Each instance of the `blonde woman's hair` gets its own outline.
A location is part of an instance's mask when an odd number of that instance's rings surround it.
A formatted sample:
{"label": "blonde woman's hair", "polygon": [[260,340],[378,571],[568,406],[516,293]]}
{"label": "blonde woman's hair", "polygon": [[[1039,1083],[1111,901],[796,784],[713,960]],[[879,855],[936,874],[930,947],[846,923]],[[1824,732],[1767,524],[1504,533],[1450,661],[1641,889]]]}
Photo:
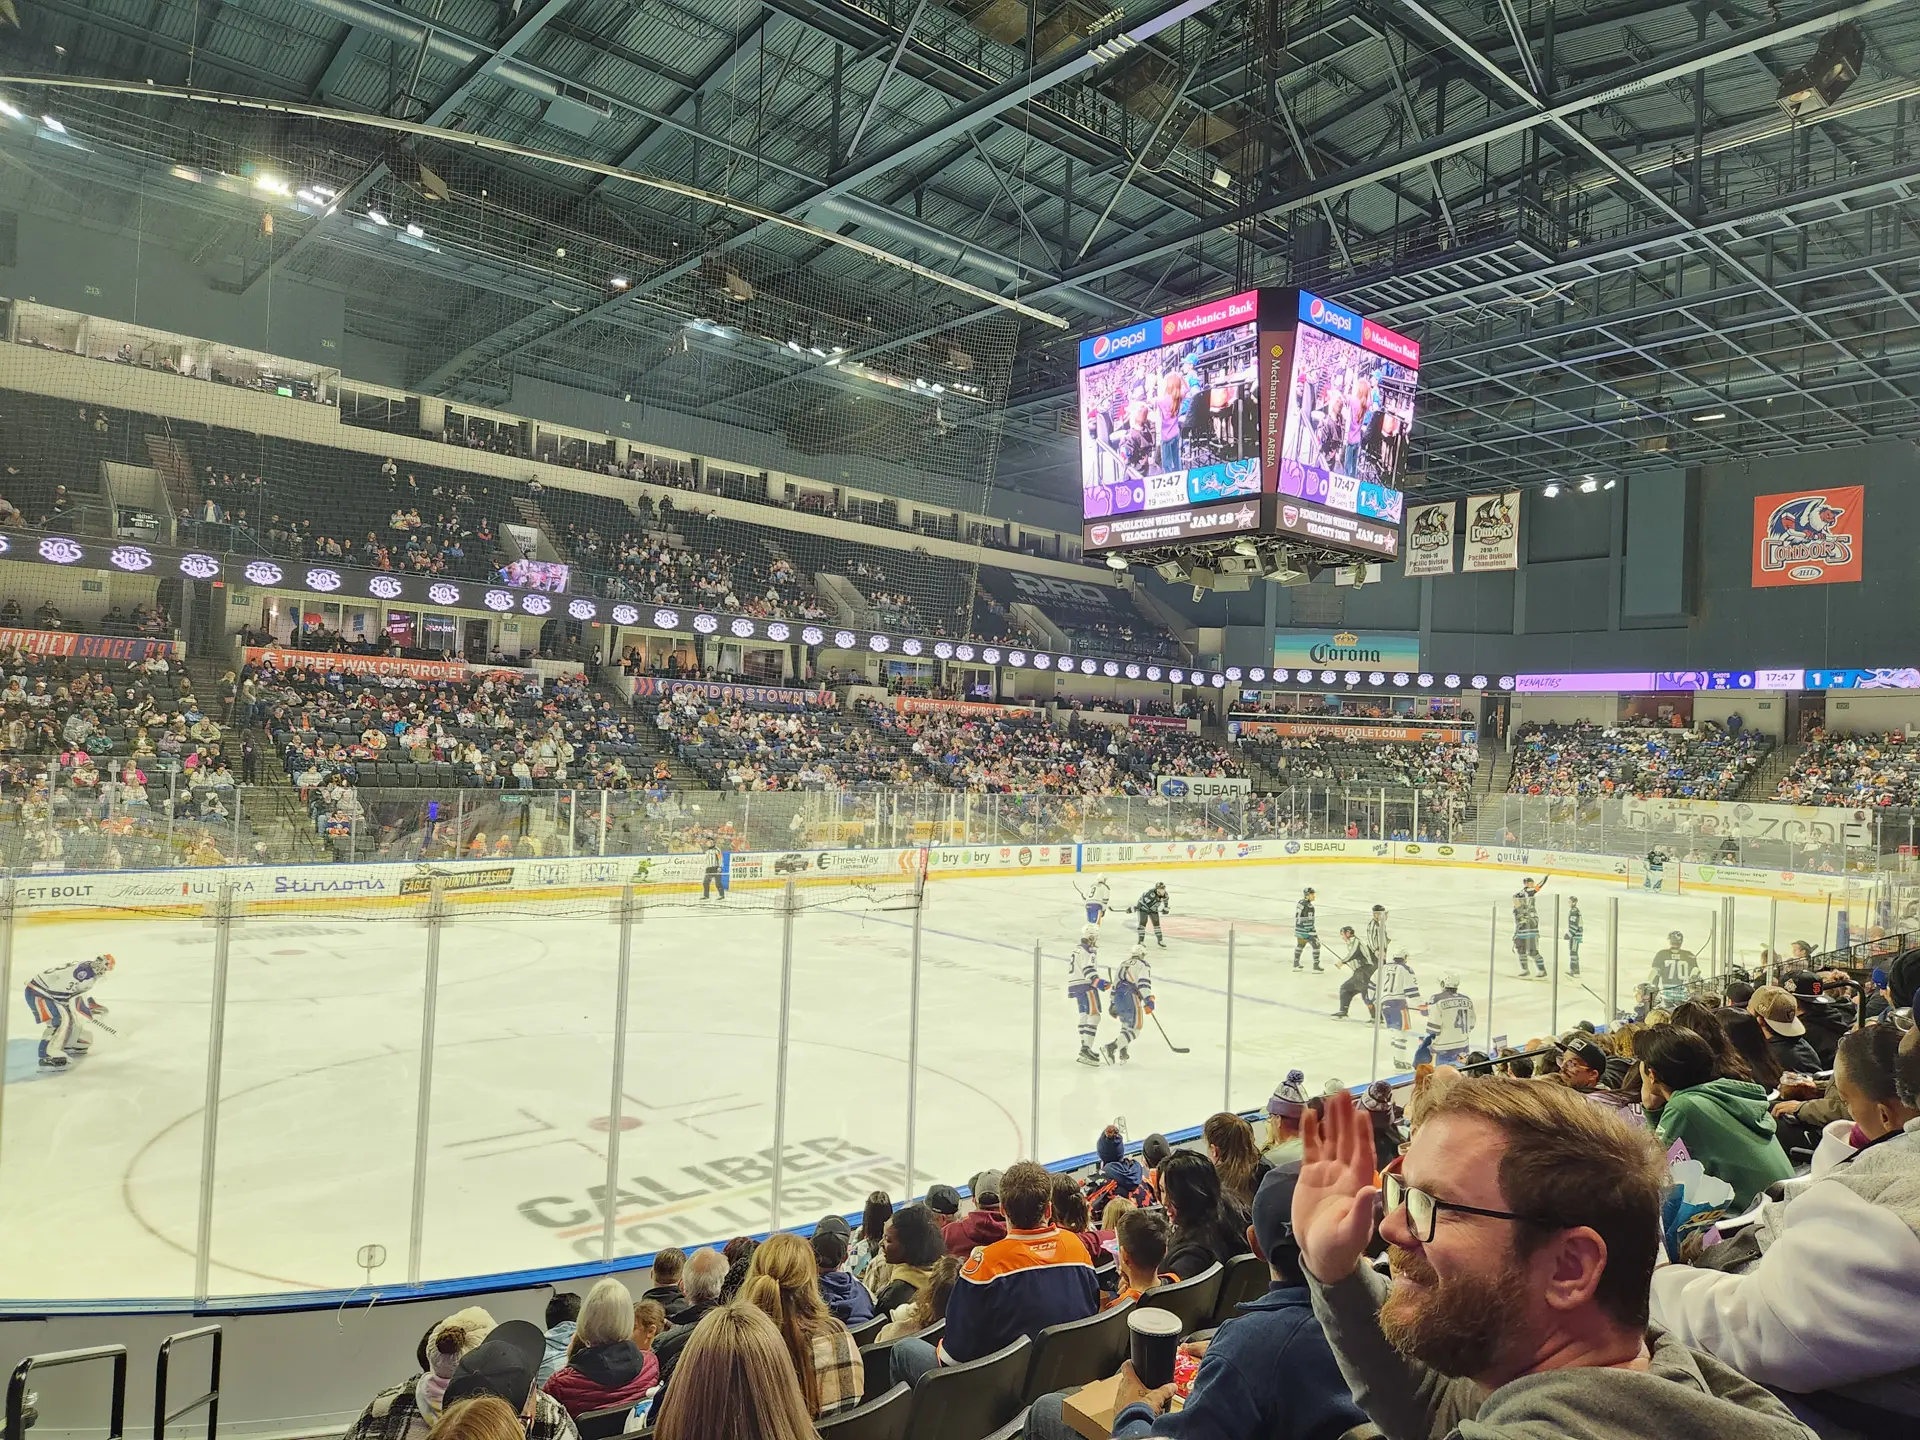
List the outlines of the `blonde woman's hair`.
{"label": "blonde woman's hair", "polygon": [[763,1312],[775,1324],[786,1348],[810,1416],[819,1412],[819,1386],[812,1359],[813,1339],[837,1325],[820,1295],[818,1271],[810,1244],[792,1233],[775,1233],[754,1251],[740,1298]]}
{"label": "blonde woman's hair", "polygon": [[428,1440],[525,1440],[525,1433],[518,1415],[511,1404],[495,1395],[487,1394],[457,1402],[444,1409],[428,1433]]}
{"label": "blonde woman's hair", "polygon": [[1122,1196],[1116,1196],[1107,1202],[1099,1218],[1099,1230],[1115,1230],[1121,1217],[1137,1208],[1136,1203],[1132,1200]]}
{"label": "blonde woman's hair", "polygon": [[700,1321],[674,1369],[674,1382],[666,1391],[654,1433],[655,1440],[815,1440],[815,1429],[778,1328],[761,1310],[738,1301],[711,1312]]}
{"label": "blonde woman's hair", "polygon": [[634,1300],[624,1284],[618,1278],[606,1277],[595,1283],[584,1300],[576,1327],[574,1348],[579,1349],[604,1345],[632,1337],[634,1316]]}
{"label": "blonde woman's hair", "polygon": [[[650,1348],[652,1339],[657,1336],[667,1327],[668,1319],[664,1306],[658,1301],[644,1299],[635,1303],[632,1312],[634,1341],[643,1349]],[[641,1344],[639,1337],[643,1329],[647,1335],[647,1343]]]}

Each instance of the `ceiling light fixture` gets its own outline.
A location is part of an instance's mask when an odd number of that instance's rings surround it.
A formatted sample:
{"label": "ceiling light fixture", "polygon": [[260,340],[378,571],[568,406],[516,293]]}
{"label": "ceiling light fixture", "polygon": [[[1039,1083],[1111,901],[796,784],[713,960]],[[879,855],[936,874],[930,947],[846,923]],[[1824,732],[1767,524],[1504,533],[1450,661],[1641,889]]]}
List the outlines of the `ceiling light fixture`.
{"label": "ceiling light fixture", "polygon": [[1598,480],[1589,474],[1581,480],[1579,488],[1582,494],[1593,494],[1600,488]]}
{"label": "ceiling light fixture", "polygon": [[41,117],[42,122],[47,129],[57,134],[67,134],[66,128],[63,123],[53,116],[46,114]]}
{"label": "ceiling light fixture", "polygon": [[1705,423],[1723,420],[1728,417],[1724,411],[1696,414],[1692,418],[1695,423]]}
{"label": "ceiling light fixture", "polygon": [[380,211],[370,209],[367,213],[369,219],[379,226],[389,226],[390,222],[386,216]]}
{"label": "ceiling light fixture", "polygon": [[1108,568],[1123,572],[1129,568],[1128,563],[1122,555],[1116,553],[1108,555],[1105,562]]}
{"label": "ceiling light fixture", "polygon": [[1546,498],[1554,498],[1559,495],[1561,488],[1558,482],[1549,482],[1544,488],[1542,492]]}

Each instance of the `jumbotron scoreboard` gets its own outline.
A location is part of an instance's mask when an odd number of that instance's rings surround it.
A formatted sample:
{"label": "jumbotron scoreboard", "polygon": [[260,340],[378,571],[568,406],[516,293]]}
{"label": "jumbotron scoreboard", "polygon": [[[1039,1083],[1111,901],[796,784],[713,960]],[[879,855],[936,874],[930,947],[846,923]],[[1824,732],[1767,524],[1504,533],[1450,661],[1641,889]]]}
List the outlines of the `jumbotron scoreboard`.
{"label": "jumbotron scoreboard", "polygon": [[1398,557],[1405,498],[1397,484],[1413,422],[1419,344],[1322,297],[1291,287],[1250,291],[1082,340],[1078,351],[1084,549],[1120,570],[1139,563],[1203,588],[1245,588],[1254,576],[1300,584],[1327,569],[1388,561]]}

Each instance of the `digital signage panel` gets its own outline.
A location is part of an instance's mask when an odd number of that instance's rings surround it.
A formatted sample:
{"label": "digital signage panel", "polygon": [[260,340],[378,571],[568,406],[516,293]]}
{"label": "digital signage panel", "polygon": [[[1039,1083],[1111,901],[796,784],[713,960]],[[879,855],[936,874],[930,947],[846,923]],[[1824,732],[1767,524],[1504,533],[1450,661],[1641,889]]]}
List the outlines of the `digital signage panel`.
{"label": "digital signage panel", "polygon": [[1090,548],[1111,549],[1242,528],[1237,523],[1198,524],[1211,510],[1238,511],[1261,494],[1257,316],[1259,292],[1247,292],[1081,341],[1079,393],[1082,433],[1083,540]]}
{"label": "digital signage panel", "polygon": [[[1398,526],[1403,516],[1403,496],[1396,486],[1412,425],[1419,356],[1419,344],[1324,298],[1299,290],[1277,457],[1277,467],[1269,466],[1269,486],[1279,493],[1353,515]],[[1281,381],[1269,374],[1269,395],[1274,395]]]}

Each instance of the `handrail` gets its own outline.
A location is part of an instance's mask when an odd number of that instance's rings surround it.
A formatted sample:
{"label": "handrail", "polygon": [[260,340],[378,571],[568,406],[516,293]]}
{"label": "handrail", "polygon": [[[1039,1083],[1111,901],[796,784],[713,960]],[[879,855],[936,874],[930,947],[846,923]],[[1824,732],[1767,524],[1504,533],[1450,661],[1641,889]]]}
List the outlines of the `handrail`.
{"label": "handrail", "polygon": [[[168,1335],[160,1344],[156,1364],[153,1440],[164,1440],[167,1426],[204,1405],[207,1412],[207,1440],[216,1440],[224,1337],[222,1325],[212,1324]],[[211,1337],[208,1390],[170,1413],[167,1409],[171,1350],[176,1342]]]}
{"label": "handrail", "polygon": [[104,1345],[28,1356],[21,1360],[12,1372],[7,1391],[4,1426],[0,1433],[4,1440],[26,1440],[26,1427],[24,1421],[26,1386],[31,1371],[107,1359],[113,1362],[109,1428],[106,1440],[119,1440],[124,1433],[124,1424],[128,1354],[124,1345]]}

